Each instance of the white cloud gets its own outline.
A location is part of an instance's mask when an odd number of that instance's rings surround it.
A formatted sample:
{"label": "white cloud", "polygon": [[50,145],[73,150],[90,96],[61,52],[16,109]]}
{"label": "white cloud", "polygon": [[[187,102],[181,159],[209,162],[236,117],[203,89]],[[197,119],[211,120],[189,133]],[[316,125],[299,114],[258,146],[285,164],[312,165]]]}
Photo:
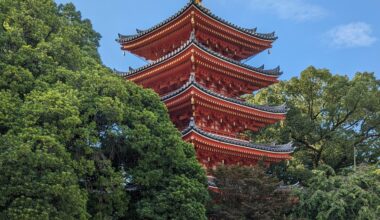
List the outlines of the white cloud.
{"label": "white cloud", "polygon": [[327,15],[327,10],[319,5],[312,4],[304,0],[250,0],[251,5],[253,9],[261,10],[278,16],[283,19],[295,20],[300,22],[312,20],[317,20],[322,18]]}
{"label": "white cloud", "polygon": [[366,47],[370,46],[378,40],[372,35],[372,29],[370,25],[366,23],[362,22],[354,22],[347,24],[338,26],[333,28],[326,33],[325,37],[329,44],[334,47],[341,48]]}

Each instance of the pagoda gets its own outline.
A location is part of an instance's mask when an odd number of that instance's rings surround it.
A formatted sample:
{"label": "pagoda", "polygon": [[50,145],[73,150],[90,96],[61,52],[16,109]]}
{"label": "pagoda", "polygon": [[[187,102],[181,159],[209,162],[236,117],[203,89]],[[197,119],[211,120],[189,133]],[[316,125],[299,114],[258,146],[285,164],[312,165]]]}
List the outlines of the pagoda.
{"label": "pagoda", "polygon": [[252,144],[242,133],[248,130],[256,132],[268,125],[273,124],[285,119],[287,111],[286,105],[276,106],[266,106],[250,104],[240,98],[243,94],[248,94],[278,82],[278,78],[282,73],[279,67],[267,70],[264,66],[254,67],[240,62],[272,47],[272,43],[277,39],[274,33],[258,33],[256,28],[248,29],[237,26],[216,16],[203,6],[200,0],[192,0],[174,15],[153,27],[146,30],[136,29],[137,33],[133,35],[119,35],[118,41],[122,50],[130,52],[149,61],[148,65],[135,69],[130,68],[129,72],[118,72],[126,79],[134,82],[146,88],[151,88],[160,95],[162,101],[166,104],[172,121],[177,128],[182,131],[183,139],[194,145],[199,162],[207,168],[211,168],[220,163],[224,164],[255,165],[260,159],[268,164],[290,159],[290,154],[293,150],[292,145]]}

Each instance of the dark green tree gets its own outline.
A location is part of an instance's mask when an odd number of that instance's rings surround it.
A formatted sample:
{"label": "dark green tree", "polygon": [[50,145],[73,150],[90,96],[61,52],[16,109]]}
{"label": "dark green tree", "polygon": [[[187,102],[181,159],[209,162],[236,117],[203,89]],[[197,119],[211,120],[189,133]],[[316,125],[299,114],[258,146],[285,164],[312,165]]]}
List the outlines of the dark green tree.
{"label": "dark green tree", "polygon": [[309,67],[301,73],[300,77],[296,77],[265,89],[253,96],[247,97],[250,102],[276,104],[287,103],[290,109],[285,122],[270,126],[257,135],[251,135],[255,141],[270,142],[274,141],[281,142],[293,141],[297,149],[293,156],[292,167],[297,169],[304,165],[309,169],[317,168],[320,164],[326,164],[337,170],[354,164],[354,154],[358,164],[363,162],[376,163],[380,155],[380,132],[380,98],[379,82],[373,73],[358,73],[351,79],[345,76],[331,74],[328,70]]}
{"label": "dark green tree", "polygon": [[301,181],[301,187],[298,191],[299,204],[293,212],[293,218],[320,219],[377,219],[379,207],[378,188],[378,169],[374,167],[360,167],[355,174],[355,165],[364,164],[376,164],[380,157],[380,98],[379,81],[373,73],[358,73],[351,79],[345,76],[331,74],[328,70],[309,67],[301,73],[301,77],[296,77],[263,90],[254,96],[247,97],[251,102],[276,104],[287,103],[290,109],[285,123],[270,126],[258,134],[251,134],[252,138],[258,141],[266,142],[270,141],[285,142],[292,141],[297,148],[289,164],[283,163],[272,166],[271,173],[277,174],[280,178],[290,182]]}
{"label": "dark green tree", "polygon": [[263,167],[259,166],[252,167],[232,166],[220,166],[215,170],[212,173],[215,179],[215,184],[219,189],[215,192],[210,192],[214,202],[210,205],[209,212],[209,217],[213,219],[285,219],[285,215],[289,212],[293,203],[290,188],[281,188],[281,182],[275,177],[268,175]]}
{"label": "dark green tree", "polygon": [[27,129],[18,136],[13,136],[2,138],[0,150],[0,219],[86,219],[89,217],[86,211],[87,192],[82,190],[78,184],[78,178],[73,167],[75,167],[75,162],[71,159],[70,155],[65,149],[54,137],[43,134],[42,130],[34,129]]}
{"label": "dark green tree", "polygon": [[17,219],[121,219],[125,218],[144,219],[205,219],[205,204],[207,197],[204,172],[196,160],[193,147],[182,141],[179,133],[170,122],[165,106],[153,91],[143,89],[114,75],[110,70],[102,65],[97,51],[100,35],[93,30],[90,21],[83,20],[72,4],[58,6],[51,0],[1,0],[0,5],[0,171],[0,218]]}
{"label": "dark green tree", "polygon": [[299,218],[312,219],[350,220],[351,219],[377,219],[380,215],[380,169],[376,166],[369,166],[363,165],[358,167],[357,172],[349,171],[344,171],[337,176],[331,167],[326,166],[322,166],[317,170],[313,171],[313,176],[309,181],[307,188],[302,188],[298,190],[299,204],[293,212],[293,217]]}

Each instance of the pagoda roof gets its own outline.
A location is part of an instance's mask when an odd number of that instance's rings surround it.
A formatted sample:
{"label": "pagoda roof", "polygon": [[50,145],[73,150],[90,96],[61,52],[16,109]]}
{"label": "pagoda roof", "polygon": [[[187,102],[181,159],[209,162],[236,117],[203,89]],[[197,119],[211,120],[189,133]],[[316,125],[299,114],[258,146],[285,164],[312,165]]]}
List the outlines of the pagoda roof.
{"label": "pagoda roof", "polygon": [[223,60],[230,63],[255,72],[259,74],[271,77],[278,77],[283,74],[279,66],[273,69],[264,70],[264,65],[258,67],[254,67],[224,56],[221,54],[216,52],[209,48],[205,46],[196,39],[194,32],[192,32],[189,39],[181,46],[175,50],[168,54],[155,61],[150,62],[146,65],[136,69],[131,69],[127,72],[115,71],[116,73],[125,77],[129,77],[137,74],[142,71],[157,65],[164,62],[169,59],[179,54],[184,51],[188,48],[193,45],[199,48],[205,52],[213,56]]}
{"label": "pagoda roof", "polygon": [[180,88],[162,97],[161,96],[161,100],[165,102],[166,101],[181,94],[186,91],[191,87],[194,87],[207,94],[218,99],[242,106],[258,110],[263,112],[277,114],[286,114],[288,110],[288,109],[285,104],[283,105],[277,106],[273,106],[257,105],[249,103],[235,99],[223,96],[224,95],[219,94],[208,89],[196,82],[195,75],[191,73],[189,80]]}
{"label": "pagoda roof", "polygon": [[119,38],[116,40],[120,43],[126,43],[146,35],[160,28],[179,17],[191,7],[195,7],[204,14],[211,18],[240,32],[249,36],[257,38],[262,40],[273,41],[279,38],[275,34],[275,32],[269,33],[256,33],[257,28],[250,29],[241,27],[236,25],[217,16],[201,5],[194,0],[190,0],[187,5],[182,8],[178,12],[167,19],[152,27],[148,29],[144,30],[136,29],[137,34],[131,35],[125,35],[119,34]]}
{"label": "pagoda roof", "polygon": [[284,153],[288,154],[293,152],[294,150],[293,144],[291,142],[287,144],[281,145],[259,144],[254,144],[248,141],[241,140],[237,139],[233,139],[225,136],[218,135],[204,131],[197,126],[193,118],[192,119],[191,117],[190,122],[188,127],[182,131],[182,136],[185,136],[191,132],[194,132],[200,135],[218,142],[222,142],[226,144],[230,144],[238,146],[243,147],[249,148],[261,151],[265,151],[275,153]]}

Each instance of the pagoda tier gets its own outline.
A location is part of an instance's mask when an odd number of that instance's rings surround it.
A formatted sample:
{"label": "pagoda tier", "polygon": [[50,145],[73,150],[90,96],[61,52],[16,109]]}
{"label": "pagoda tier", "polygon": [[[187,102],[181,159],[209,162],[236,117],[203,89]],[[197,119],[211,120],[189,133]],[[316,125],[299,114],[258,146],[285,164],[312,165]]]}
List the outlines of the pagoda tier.
{"label": "pagoda tier", "polygon": [[189,81],[179,89],[174,91],[167,95],[162,97],[162,101],[166,104],[173,122],[179,130],[183,130],[189,123],[190,117],[195,117],[197,126],[206,131],[235,138],[240,137],[241,133],[247,130],[257,131],[267,125],[275,123],[281,120],[285,119],[287,110],[285,106],[264,106],[251,104],[238,100],[226,97],[205,88],[196,81],[194,74],[191,74]]}
{"label": "pagoda tier", "polygon": [[118,42],[122,45],[122,49],[130,52],[148,60],[156,60],[168,54],[178,48],[185,42],[192,31],[195,31],[197,39],[202,43],[217,52],[227,57],[237,60],[242,60],[257,54],[264,50],[272,47],[273,41],[277,39],[274,33],[262,34],[256,32],[256,28],[250,29],[242,28],[228,22],[211,13],[209,10],[196,1],[191,0],[187,5],[174,15],[168,19],[147,30],[136,30],[138,34],[132,35],[123,35],[119,34]]}
{"label": "pagoda tier", "polygon": [[285,160],[290,159],[289,155],[293,150],[291,143],[284,145],[275,145],[253,144],[247,141],[236,139],[231,139],[231,138],[207,132],[197,126],[195,122],[191,119],[188,127],[182,131],[183,139],[193,144],[196,150],[198,159],[202,164],[208,168],[212,168],[219,164],[234,165],[238,164],[243,165],[255,165],[258,161],[262,161],[267,165]]}
{"label": "pagoda tier", "polygon": [[269,125],[285,119],[287,111],[286,105],[276,106],[266,106],[247,103],[241,100],[241,96],[271,85],[278,82],[278,77],[282,74],[279,67],[271,70],[265,70],[263,66],[257,68],[239,62],[271,47],[273,42],[276,38],[273,33],[269,34],[258,34],[255,29],[246,29],[238,27],[214,15],[200,4],[200,0],[192,0],[182,9],[178,13],[154,27],[144,31],[138,30],[136,35],[130,36],[119,35],[118,41],[124,50],[128,51],[152,61],[148,64],[138,69],[132,69],[128,72],[117,72],[126,79],[134,82],[146,88],[151,88],[158,93],[167,107],[172,121],[179,130],[183,130],[183,139],[190,142],[194,145],[199,160],[206,168],[211,168],[219,163],[230,164],[253,165],[262,160],[267,164],[289,159],[293,149],[291,144],[275,146],[269,145],[253,144],[246,140],[245,130],[256,132]]}
{"label": "pagoda tier", "polygon": [[279,67],[271,70],[264,70],[264,65],[258,68],[247,65],[226,57],[217,53],[206,47],[197,40],[192,33],[190,39],[178,49],[156,61],[152,62],[147,65],[137,69],[126,73],[118,72],[126,78],[147,88],[153,88],[159,95],[164,95],[182,86],[187,80],[191,72],[195,72],[197,80],[200,84],[213,91],[229,97],[239,97],[243,95],[278,82],[277,78],[282,74]]}

